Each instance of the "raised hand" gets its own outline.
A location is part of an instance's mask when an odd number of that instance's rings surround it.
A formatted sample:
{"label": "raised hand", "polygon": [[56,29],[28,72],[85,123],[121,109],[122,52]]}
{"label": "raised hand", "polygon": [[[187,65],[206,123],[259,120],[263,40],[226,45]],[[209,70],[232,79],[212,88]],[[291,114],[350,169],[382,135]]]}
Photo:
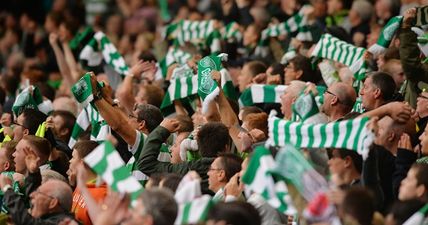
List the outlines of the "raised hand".
{"label": "raised hand", "polygon": [[180,124],[178,120],[174,119],[165,118],[161,123],[160,126],[161,126],[167,129],[170,133],[174,133],[175,132],[179,129],[180,125]]}

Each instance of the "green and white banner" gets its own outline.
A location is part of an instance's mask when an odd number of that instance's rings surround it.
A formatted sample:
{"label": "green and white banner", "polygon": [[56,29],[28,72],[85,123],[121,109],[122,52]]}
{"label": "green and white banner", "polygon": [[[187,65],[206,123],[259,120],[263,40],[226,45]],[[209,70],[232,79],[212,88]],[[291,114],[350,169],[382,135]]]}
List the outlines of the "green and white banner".
{"label": "green and white banner", "polygon": [[306,94],[302,93],[296,100],[293,104],[292,106],[293,114],[295,114],[298,118],[298,120],[303,122],[304,121],[308,118],[318,113],[319,113],[319,111],[318,106],[316,102],[315,97],[312,93]]}
{"label": "green and white banner", "polygon": [[187,20],[183,20],[179,22],[179,26],[172,32],[177,32],[176,36],[179,44],[184,45],[187,41],[194,44],[205,43],[207,47],[209,47],[211,54],[217,53],[221,51],[221,43],[220,45],[221,36],[220,32],[215,27],[214,20],[194,21]]}
{"label": "green and white banner", "polygon": [[391,42],[398,29],[399,29],[403,18],[403,16],[396,16],[392,18],[391,18],[382,30],[380,34],[376,44],[373,45],[367,50],[377,56],[385,52],[387,48],[389,48]]}
{"label": "green and white banner", "polygon": [[160,108],[163,109],[173,104],[173,101],[176,100],[184,98],[198,93],[198,77],[196,76],[187,76],[189,77],[184,77],[176,79],[171,80],[169,86],[162,103]]}
{"label": "green and white banner", "polygon": [[206,221],[209,209],[214,205],[214,203],[210,195],[204,195],[198,198],[197,198],[190,202],[182,204],[179,205],[179,209],[178,214],[176,220],[174,224],[177,225],[198,224]]}
{"label": "green and white banner", "polygon": [[84,162],[98,174],[110,187],[114,191],[121,193],[129,193],[131,197],[131,200],[136,200],[144,189],[138,181],[130,174],[123,161],[119,154],[114,147],[109,141],[105,141],[84,158]]}
{"label": "green and white banner", "polygon": [[279,103],[281,102],[280,97],[285,91],[287,87],[286,85],[269,85],[257,84],[253,84],[248,88],[243,91],[239,99],[239,103],[240,107],[246,106],[250,106],[259,103]]}
{"label": "green and white banner", "polygon": [[231,22],[224,27],[222,29],[222,36],[223,40],[225,40],[229,42],[239,42],[242,40],[243,36],[243,35],[239,29],[239,24],[235,22]]}
{"label": "green and white banner", "polygon": [[370,119],[367,117],[362,117],[351,120],[347,120],[343,121],[324,124],[305,124],[298,122],[292,122],[281,119],[271,115],[268,120],[269,132],[267,143],[274,146],[284,146],[288,143],[292,144],[297,148],[342,148],[358,152],[364,159],[368,157],[369,147],[374,139],[374,133],[366,127]]}
{"label": "green and white banner", "polygon": [[12,110],[16,118],[17,117],[18,117],[26,108],[35,109],[42,112],[47,115],[51,112],[53,111],[52,101],[48,100],[43,100],[43,97],[40,91],[37,87],[31,85],[21,91],[17,96],[14,103],[13,102]]}
{"label": "green and white banner", "polygon": [[115,71],[122,75],[128,75],[129,69],[120,53],[119,53],[114,45],[110,41],[104,33],[99,31],[94,34],[93,38],[82,50],[79,56],[79,60],[86,60],[89,66],[96,66],[100,65],[103,59],[107,64],[113,67]]}
{"label": "green and white banner", "polygon": [[76,142],[83,132],[87,130],[90,125],[91,127],[91,134],[90,139],[98,142],[106,140],[107,136],[111,133],[111,129],[106,122],[95,108],[89,103],[80,113],[77,118],[73,128],[71,136],[69,141],[68,146],[72,149]]}
{"label": "green and white banner", "polygon": [[87,73],[82,77],[72,86],[71,91],[73,94],[76,100],[84,107],[85,107],[94,99],[93,92],[93,86],[92,88],[90,73]]}
{"label": "green and white banner", "polygon": [[273,207],[279,211],[285,214],[289,215],[293,215],[297,212],[293,205],[285,182],[279,179],[275,180],[273,176],[273,171],[277,166],[274,160],[272,155],[269,150],[261,146],[259,146],[254,150],[253,155],[250,160],[246,171],[242,177],[242,181],[245,185],[245,188],[250,191],[256,193],[260,195]]}
{"label": "green and white banner", "polygon": [[289,144],[285,144],[285,146],[278,151],[275,158],[276,166],[273,171],[278,174],[287,179],[287,183],[288,182],[292,183],[303,197],[309,202],[315,198],[319,193],[326,192],[329,190],[328,184],[324,177],[317,172],[303,155],[302,152],[297,150],[293,145]]}
{"label": "green and white banner", "polygon": [[222,68],[221,61],[227,61],[227,54],[220,54],[217,56],[207,56],[202,59],[198,62],[198,89],[197,91],[202,100],[202,110],[204,113],[208,109],[208,105],[218,95],[220,91],[216,82],[211,78],[211,72],[215,70],[219,72]]}

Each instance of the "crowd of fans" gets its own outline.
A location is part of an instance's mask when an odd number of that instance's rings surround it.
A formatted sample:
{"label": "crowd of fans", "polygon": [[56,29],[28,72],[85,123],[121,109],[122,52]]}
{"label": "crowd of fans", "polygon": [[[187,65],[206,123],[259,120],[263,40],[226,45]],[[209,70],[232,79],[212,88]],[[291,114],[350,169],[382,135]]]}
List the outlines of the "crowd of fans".
{"label": "crowd of fans", "polygon": [[[412,29],[418,16],[416,8],[428,5],[428,0],[159,0],[15,0],[0,2],[0,101],[1,107],[0,152],[1,224],[148,224],[159,225],[182,224],[361,224],[402,224],[428,204],[428,136],[426,132],[428,119],[428,69],[418,36]],[[366,159],[353,149],[335,148],[299,149],[309,163],[329,183],[325,199],[314,202],[301,196],[293,183],[287,182],[291,203],[298,213],[291,215],[282,212],[262,194],[247,189],[242,179],[257,148],[265,145],[269,135],[268,116],[272,109],[284,120],[295,120],[295,103],[299,97],[310,94],[321,98],[318,114],[300,122],[308,124],[330,123],[369,116],[369,128],[375,134]],[[215,21],[215,27],[222,31],[229,24],[240,35],[220,39],[220,52],[229,54],[227,62],[223,62],[238,96],[254,85],[286,86],[277,102],[262,102],[244,106],[221,89],[206,111],[197,95],[175,100],[170,108],[163,107],[169,88],[177,78],[176,69],[185,67],[197,77],[199,60],[213,52],[209,47],[198,43],[187,42],[178,47],[166,30],[183,20],[196,21]],[[311,55],[321,35],[328,33],[356,47],[368,48],[377,42],[389,20],[399,15],[404,16],[388,48],[380,54],[365,52],[363,57],[369,68],[360,87],[355,86],[356,78],[349,66],[327,59],[317,60]],[[111,141],[132,175],[144,186],[144,191],[133,201],[128,194],[116,192],[84,159],[105,141]],[[118,74],[107,61],[92,67],[82,59],[81,51],[89,43],[84,34],[89,27],[92,33],[102,31],[130,68],[127,74]],[[269,37],[267,54],[259,54],[263,32],[272,26],[291,19],[305,6],[312,40],[302,39],[295,33]],[[182,205],[183,186],[190,181],[201,183],[190,194],[212,196],[212,204],[199,220],[191,222],[178,221],[187,210]],[[88,110],[74,98],[71,88],[87,71],[90,75],[94,97],[90,104],[94,110],[88,113],[90,126],[75,136],[80,115]],[[37,89],[52,110],[48,113],[33,107],[14,110],[19,94],[30,87],[30,92]],[[169,63],[166,69],[161,68],[170,48],[177,48],[191,56],[182,62]],[[333,71],[334,82],[328,81],[322,68],[327,64]],[[224,75],[214,70],[211,77],[220,87]],[[106,126],[108,131],[101,137],[93,134],[101,126]],[[270,151],[274,157],[279,150],[272,145]],[[360,99],[363,111],[354,110]],[[326,214],[326,205],[333,208]]]}

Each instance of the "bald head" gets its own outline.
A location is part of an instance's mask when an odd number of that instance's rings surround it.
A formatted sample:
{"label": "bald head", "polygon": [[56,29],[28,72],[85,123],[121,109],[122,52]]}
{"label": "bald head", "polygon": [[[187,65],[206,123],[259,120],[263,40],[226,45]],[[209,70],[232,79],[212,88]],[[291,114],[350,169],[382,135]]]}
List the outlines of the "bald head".
{"label": "bald head", "polygon": [[71,187],[65,182],[60,180],[51,179],[53,180],[49,180],[42,184],[42,185],[48,187],[47,192],[49,192],[51,197],[57,198],[61,209],[69,211],[71,210],[72,202],[72,191]]}
{"label": "bald head", "polygon": [[67,111],[71,113],[75,116],[77,115],[77,105],[75,100],[69,97],[67,97],[63,96],[65,97],[60,97],[56,98],[53,102],[53,107],[54,111],[63,110],[63,111]]}
{"label": "bald head", "polygon": [[328,116],[330,121],[334,121],[341,118],[347,114],[351,111],[356,100],[356,93],[352,86],[346,83],[341,82],[337,82],[330,86],[325,93],[324,98],[324,102],[322,106],[322,111]]}
{"label": "bald head", "polygon": [[332,85],[331,88],[338,97],[343,106],[347,108],[352,109],[352,108],[355,103],[357,95],[353,87],[350,85],[346,83],[341,82],[337,82]]}

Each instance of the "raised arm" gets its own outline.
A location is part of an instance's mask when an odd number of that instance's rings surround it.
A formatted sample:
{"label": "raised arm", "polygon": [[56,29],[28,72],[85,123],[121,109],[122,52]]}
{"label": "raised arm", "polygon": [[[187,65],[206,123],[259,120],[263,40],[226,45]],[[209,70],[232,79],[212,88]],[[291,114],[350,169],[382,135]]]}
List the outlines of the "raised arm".
{"label": "raised arm", "polygon": [[[95,105],[102,116],[109,126],[121,136],[125,141],[128,145],[133,146],[136,138],[136,133],[134,129],[132,129],[132,125],[129,120],[127,116],[121,111],[112,105],[112,100],[108,90],[109,86],[107,85],[100,90],[95,90],[98,88],[93,88],[93,92],[94,96],[98,96],[96,100],[94,100]],[[92,72],[91,77],[91,81],[92,87],[96,87],[97,80],[94,74]],[[101,93],[96,93],[99,91]]]}
{"label": "raised arm", "polygon": [[59,69],[64,80],[68,87],[72,87],[71,86],[74,82],[69,68],[66,62],[65,57],[62,51],[59,46],[58,41],[58,35],[52,32],[49,36],[49,41],[51,46],[54,51],[55,57],[58,64]]}

